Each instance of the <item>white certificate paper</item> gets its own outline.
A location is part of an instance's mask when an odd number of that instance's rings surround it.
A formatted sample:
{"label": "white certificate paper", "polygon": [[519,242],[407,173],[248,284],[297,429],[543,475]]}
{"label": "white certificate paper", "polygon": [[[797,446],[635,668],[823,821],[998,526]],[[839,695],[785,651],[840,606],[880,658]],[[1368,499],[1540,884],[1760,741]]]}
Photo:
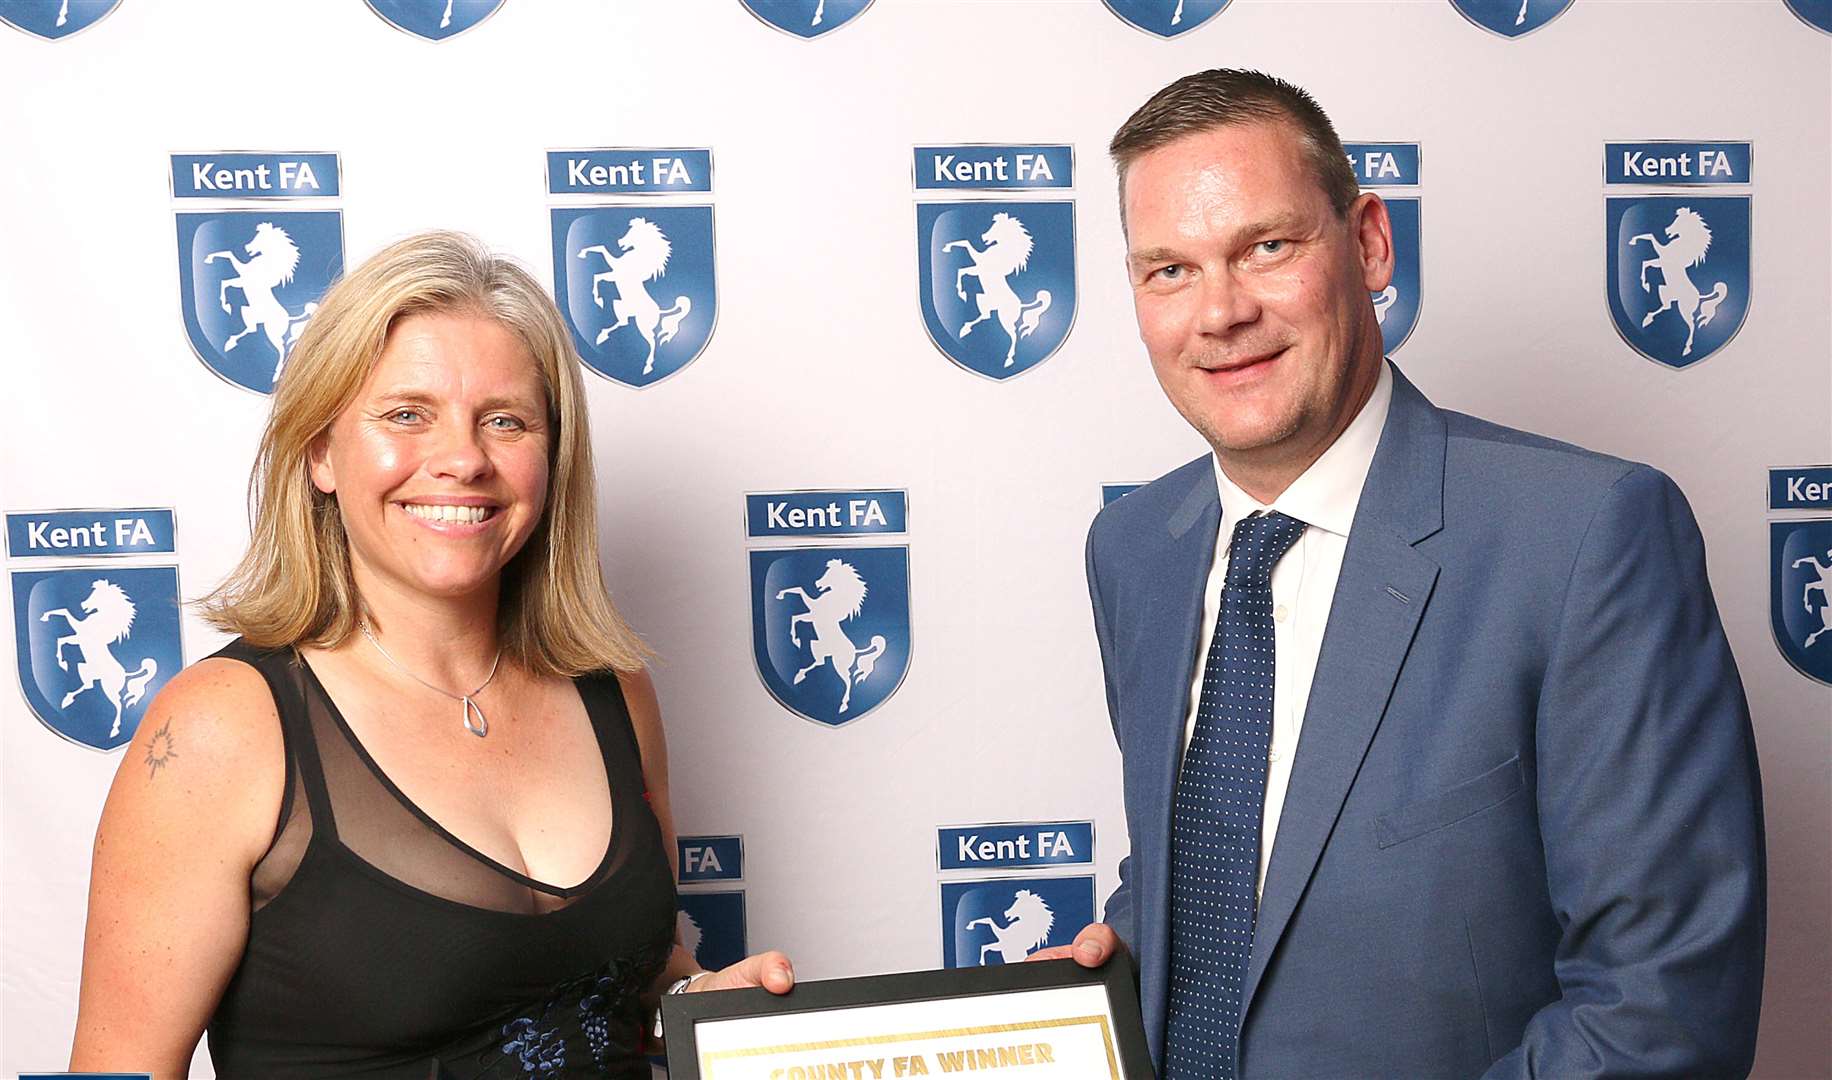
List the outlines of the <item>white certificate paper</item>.
{"label": "white certificate paper", "polygon": [[1114,1021],[1105,986],[1079,985],[741,1018],[702,1020],[693,1025],[702,1080],[884,1080],[964,1074],[1020,1080],[1147,1080],[1125,1073],[1116,1042]]}

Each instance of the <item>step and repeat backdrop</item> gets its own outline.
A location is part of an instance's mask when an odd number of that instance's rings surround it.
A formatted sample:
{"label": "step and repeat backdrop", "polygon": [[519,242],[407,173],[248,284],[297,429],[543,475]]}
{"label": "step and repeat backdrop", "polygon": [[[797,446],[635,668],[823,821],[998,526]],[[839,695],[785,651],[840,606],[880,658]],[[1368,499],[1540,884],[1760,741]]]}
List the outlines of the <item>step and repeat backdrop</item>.
{"label": "step and repeat backdrop", "polygon": [[1393,360],[1437,403],[1656,465],[1679,480],[1704,527],[1714,588],[1751,699],[1766,788],[1771,886],[1769,968],[1758,1075],[1796,1078],[1832,1070],[1832,864],[1832,4],[1824,0],[876,0],[1,0],[0,357],[10,407],[0,478],[16,686],[0,695],[0,1073],[60,1066],[73,1032],[91,841],[106,789],[128,742],[162,684],[223,642],[187,607],[231,566],[245,542],[247,476],[275,377],[329,282],[387,242],[428,227],[469,230],[549,280],[588,374],[608,579],[619,605],[655,647],[679,827],[682,935],[709,967],[768,946],[788,950],[803,978],[1016,961],[1095,918],[1127,844],[1082,572],[1084,529],[1102,503],[1204,451],[1157,390],[1133,324],[1106,139],[1135,106],[1173,77],[1208,66],[1257,66],[1310,88],[1338,124],[1361,182],[1390,201],[1401,263],[1392,287],[1373,297]]}

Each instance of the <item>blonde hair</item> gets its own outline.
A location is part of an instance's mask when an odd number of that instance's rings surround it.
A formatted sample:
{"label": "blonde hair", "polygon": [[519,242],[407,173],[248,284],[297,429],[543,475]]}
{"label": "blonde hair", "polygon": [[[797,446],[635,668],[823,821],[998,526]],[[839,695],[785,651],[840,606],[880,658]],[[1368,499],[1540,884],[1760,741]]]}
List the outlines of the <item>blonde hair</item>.
{"label": "blonde hair", "polygon": [[200,605],[209,622],[264,649],[303,644],[335,648],[355,633],[363,614],[337,499],[318,490],[307,473],[310,450],[358,393],[384,349],[390,328],[405,315],[433,312],[475,313],[494,319],[520,339],[540,371],[553,433],[547,497],[542,521],[503,571],[497,628],[505,655],[537,674],[569,676],[610,668],[626,672],[640,669],[651,651],[619,615],[606,592],[599,566],[593,465],[582,376],[562,316],[530,273],[461,232],[435,231],[407,237],[372,256],[329,289],[286,361],[250,480],[251,540],[241,562]]}

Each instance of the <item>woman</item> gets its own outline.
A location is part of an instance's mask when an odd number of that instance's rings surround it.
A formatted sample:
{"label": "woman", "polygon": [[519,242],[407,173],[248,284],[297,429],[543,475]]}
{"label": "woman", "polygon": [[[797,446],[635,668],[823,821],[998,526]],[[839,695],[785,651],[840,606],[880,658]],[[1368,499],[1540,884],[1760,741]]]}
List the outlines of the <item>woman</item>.
{"label": "woman", "polygon": [[171,680],[150,708],[109,794],[96,841],[73,1068],[183,1075],[203,1030],[221,1076],[648,1076],[639,1052],[639,1002],[663,991],[755,985],[786,993],[793,977],[785,956],[768,952],[706,977],[675,939],[672,836],[662,729],[641,642],[612,608],[599,576],[590,445],[581,378],[560,316],[532,276],[454,233],[427,233],[382,250],[330,290],[290,356],[258,454],[250,551],[205,606],[209,619],[239,639]]}

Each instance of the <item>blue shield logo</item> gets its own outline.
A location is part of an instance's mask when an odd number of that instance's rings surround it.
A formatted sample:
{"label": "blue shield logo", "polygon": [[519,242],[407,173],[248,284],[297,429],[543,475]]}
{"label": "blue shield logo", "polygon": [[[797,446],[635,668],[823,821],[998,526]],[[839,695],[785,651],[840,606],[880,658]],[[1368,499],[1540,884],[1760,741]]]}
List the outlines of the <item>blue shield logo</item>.
{"label": "blue shield logo", "polygon": [[1805,23],[1825,33],[1832,34],[1832,0],[1786,0],[1788,8]]}
{"label": "blue shield logo", "polygon": [[1162,38],[1176,37],[1206,23],[1228,5],[1229,0],[1104,0],[1106,7],[1122,20],[1138,29]]}
{"label": "blue shield logo", "polygon": [[1788,662],[1804,675],[1832,686],[1832,518],[1771,522],[1771,626],[1777,646]]}
{"label": "blue shield logo", "polygon": [[287,355],[317,307],[317,301],[343,270],[342,220],[340,211],[246,210],[176,214],[181,306],[188,339],[194,351],[212,371],[229,382],[260,393],[271,393]]}
{"label": "blue shield logo", "polygon": [[1395,261],[1393,276],[1387,288],[1379,293],[1372,294],[1376,313],[1381,327],[1384,351],[1389,355],[1397,351],[1415,327],[1419,313],[1422,283],[1420,248],[1420,200],[1416,198],[1384,198],[1392,224]]}
{"label": "blue shield logo", "polygon": [[28,33],[49,40],[58,40],[85,30],[110,14],[119,6],[120,0],[5,0],[0,5],[0,20]]}
{"label": "blue shield logo", "polygon": [[1562,14],[1574,0],[1450,0],[1455,9],[1472,23],[1503,37],[1517,38],[1541,28]]}
{"label": "blue shield logo", "polygon": [[367,0],[369,7],[387,22],[399,29],[430,41],[441,41],[470,30],[495,13],[506,0]]}
{"label": "blue shield logo", "polygon": [[747,956],[747,942],[744,891],[682,892],[677,895],[677,932],[683,946],[704,970],[717,970],[737,962]]}
{"label": "blue shield logo", "polygon": [[554,284],[579,354],[589,368],[610,379],[640,389],[675,374],[698,357],[711,337],[717,313],[712,206],[653,205],[552,209]]}
{"label": "blue shield logo", "polygon": [[873,0],[740,0],[744,7],[760,20],[774,28],[800,38],[811,39],[826,34],[854,20],[870,6]]}
{"label": "blue shield logo", "polygon": [[176,567],[81,567],[12,572],[12,585],[19,678],[26,700],[41,721],[64,738],[100,750],[111,750],[129,742],[157,690],[182,667],[178,579]]}
{"label": "blue shield logo", "polygon": [[1093,877],[1071,876],[950,882],[941,885],[943,967],[954,968],[1016,963],[1042,948],[1071,943],[1078,932],[1094,920]]}
{"label": "blue shield logo", "polygon": [[1745,319],[1750,293],[1750,197],[1726,195],[1708,195],[1608,197],[1606,225],[1608,304],[1614,325],[1628,344],[1646,357],[1673,368],[1683,368],[1714,354],[1736,334]]}
{"label": "blue shield logo", "polygon": [[920,301],[926,330],[937,347],[959,366],[985,377],[1002,380],[1027,371],[1049,358],[1067,338],[1076,313],[1074,206],[1072,202],[1010,202],[918,203],[917,214]]}
{"label": "blue shield logo", "polygon": [[750,552],[754,658],[765,686],[783,706],[810,720],[836,727],[862,718],[894,694],[907,673],[911,648],[909,593],[909,549],[904,546],[820,547],[759,550]]}

